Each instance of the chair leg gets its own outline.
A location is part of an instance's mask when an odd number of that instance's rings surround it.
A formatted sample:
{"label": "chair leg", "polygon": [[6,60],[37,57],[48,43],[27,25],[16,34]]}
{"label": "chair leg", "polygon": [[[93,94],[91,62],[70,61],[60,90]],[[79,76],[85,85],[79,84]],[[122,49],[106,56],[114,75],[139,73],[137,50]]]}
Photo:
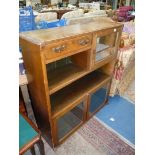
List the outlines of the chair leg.
{"label": "chair leg", "polygon": [[44,143],[43,142],[41,138],[40,141],[37,142],[38,147],[40,152],[40,155],[45,155]]}
{"label": "chair leg", "polygon": [[30,151],[32,155],[36,155],[35,150],[33,145],[30,149]]}

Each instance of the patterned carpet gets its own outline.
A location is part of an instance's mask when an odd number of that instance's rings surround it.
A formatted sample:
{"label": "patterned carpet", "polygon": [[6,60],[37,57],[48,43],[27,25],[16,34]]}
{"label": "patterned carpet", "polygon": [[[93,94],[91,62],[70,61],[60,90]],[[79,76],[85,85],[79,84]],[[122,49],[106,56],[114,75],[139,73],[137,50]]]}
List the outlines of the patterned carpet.
{"label": "patterned carpet", "polygon": [[60,146],[56,148],[55,153],[58,155],[103,155],[134,155],[135,153],[134,149],[127,144],[123,141],[115,134],[102,125],[101,123],[94,118],[92,118],[74,134],[68,139]]}

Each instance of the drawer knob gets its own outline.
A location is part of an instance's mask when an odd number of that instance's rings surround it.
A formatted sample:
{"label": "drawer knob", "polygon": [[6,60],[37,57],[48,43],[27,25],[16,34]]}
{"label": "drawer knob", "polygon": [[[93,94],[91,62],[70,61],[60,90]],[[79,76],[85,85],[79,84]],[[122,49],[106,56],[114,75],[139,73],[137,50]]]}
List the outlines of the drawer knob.
{"label": "drawer knob", "polygon": [[85,39],[81,40],[80,39],[79,43],[82,47],[83,46],[89,43],[89,39],[87,39],[83,40]]}
{"label": "drawer knob", "polygon": [[53,48],[53,51],[57,53],[60,53],[65,50],[66,46],[64,45],[63,45]]}

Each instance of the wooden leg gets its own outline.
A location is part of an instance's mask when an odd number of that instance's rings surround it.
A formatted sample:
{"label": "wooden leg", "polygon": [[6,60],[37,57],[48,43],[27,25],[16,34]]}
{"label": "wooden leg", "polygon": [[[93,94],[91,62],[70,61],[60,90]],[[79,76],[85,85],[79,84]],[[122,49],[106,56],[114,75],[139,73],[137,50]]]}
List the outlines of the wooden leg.
{"label": "wooden leg", "polygon": [[28,115],[29,115],[30,112],[28,111],[30,111],[28,107],[28,104],[30,104],[30,98],[29,97],[27,85],[23,85],[21,86],[20,87],[20,88],[23,100],[24,100],[26,110]]}
{"label": "wooden leg", "polygon": [[30,151],[32,155],[36,155],[35,150],[33,145],[30,149]]}
{"label": "wooden leg", "polygon": [[41,155],[45,155],[45,153],[44,144],[42,140],[40,139],[39,143],[38,141],[37,144]]}
{"label": "wooden leg", "polygon": [[27,112],[26,108],[23,97],[22,92],[20,86],[19,88],[19,111],[27,116]]}

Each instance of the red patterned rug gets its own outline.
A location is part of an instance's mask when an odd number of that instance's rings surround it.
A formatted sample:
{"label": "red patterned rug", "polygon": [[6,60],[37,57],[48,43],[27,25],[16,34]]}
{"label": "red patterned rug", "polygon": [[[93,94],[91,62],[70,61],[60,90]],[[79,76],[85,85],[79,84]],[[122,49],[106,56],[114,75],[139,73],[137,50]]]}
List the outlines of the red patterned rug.
{"label": "red patterned rug", "polygon": [[94,147],[102,154],[106,149],[106,155],[134,155],[135,153],[135,149],[130,146],[117,136],[116,134],[109,130],[98,121],[97,119],[93,118],[92,118],[82,127],[78,130],[78,133],[88,142]]}
{"label": "red patterned rug", "polygon": [[113,132],[107,128],[102,124],[101,124],[95,117],[91,119],[76,132],[72,135],[62,144],[55,149],[55,151],[56,155],[133,155],[136,153],[135,152],[134,148],[133,148],[121,139]]}

